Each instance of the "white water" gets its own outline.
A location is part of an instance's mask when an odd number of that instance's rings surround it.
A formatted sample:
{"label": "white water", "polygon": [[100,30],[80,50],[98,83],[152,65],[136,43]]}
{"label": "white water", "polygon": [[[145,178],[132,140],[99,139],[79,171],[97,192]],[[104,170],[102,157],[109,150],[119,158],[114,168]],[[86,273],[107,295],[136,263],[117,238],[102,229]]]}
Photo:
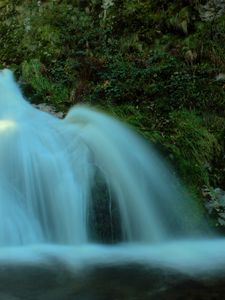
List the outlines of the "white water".
{"label": "white water", "polygon": [[46,243],[73,245],[87,244],[91,242],[91,232],[96,224],[92,224],[90,220],[91,208],[95,191],[94,186],[97,169],[107,184],[109,196],[108,213],[109,217],[107,222],[112,222],[113,215],[112,208],[116,207],[122,237],[121,241],[149,243],[165,241],[194,234],[196,225],[194,215],[196,208],[193,208],[187,198],[153,149],[131,130],[116,120],[104,114],[83,106],[74,106],[63,121],[34,108],[24,99],[9,70],[3,70],[0,74],[0,222],[0,245],[5,246],[13,246]]}
{"label": "white water", "polygon": [[[51,265],[54,271],[56,261],[77,274],[89,267],[94,267],[98,265],[140,263],[147,267],[158,266],[169,268],[193,275],[220,272],[225,266],[225,239],[203,239],[202,229],[208,230],[206,224],[201,223],[195,216],[197,209],[182,190],[179,183],[175,180],[153,148],[147,144],[129,128],[107,115],[83,106],[75,106],[62,121],[34,108],[25,100],[16,84],[10,71],[6,70],[0,72],[0,246],[0,266],[32,264],[34,266]],[[96,226],[102,230],[115,226],[114,231],[119,231],[118,240],[122,243],[111,246],[102,244],[101,236],[93,243],[93,232]],[[108,195],[106,200],[106,193],[95,187],[99,173],[108,187]],[[103,212],[107,217],[100,215],[95,219],[91,216],[98,213],[98,205],[106,201]],[[91,209],[96,199],[96,193],[98,193],[97,209]],[[195,239],[196,233],[200,236],[200,240]],[[97,226],[93,220],[100,222]],[[110,230],[106,234],[113,234]]]}
{"label": "white water", "polygon": [[[2,247],[0,253],[0,266],[7,266],[14,265],[19,267],[22,266],[48,266],[54,270],[56,262],[60,266],[64,266],[70,273],[80,274],[87,269],[101,266],[106,267],[116,265],[118,269],[122,266],[137,264],[137,268],[144,268],[154,272],[154,267],[158,267],[176,271],[193,276],[199,275],[210,276],[214,277],[219,272],[224,277],[225,259],[225,239],[212,239],[210,240],[187,240],[163,243],[153,245],[133,244],[125,244],[110,246],[95,244],[90,244],[75,246],[70,246],[46,244],[17,247]],[[127,277],[130,277],[128,272]]]}

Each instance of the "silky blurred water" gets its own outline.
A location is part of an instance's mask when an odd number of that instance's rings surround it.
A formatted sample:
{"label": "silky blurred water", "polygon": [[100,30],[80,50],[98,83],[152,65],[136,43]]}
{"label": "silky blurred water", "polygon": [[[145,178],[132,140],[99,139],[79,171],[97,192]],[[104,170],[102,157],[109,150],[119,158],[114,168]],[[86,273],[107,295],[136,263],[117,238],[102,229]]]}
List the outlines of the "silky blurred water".
{"label": "silky blurred water", "polygon": [[[4,246],[48,243],[70,245],[79,245],[92,243],[92,233],[96,224],[90,221],[93,213],[91,209],[95,196],[93,191],[95,186],[96,169],[100,172],[108,191],[108,199],[98,190],[100,201],[108,203],[103,214],[107,214],[108,218],[96,225],[101,230],[110,223],[111,228],[115,222],[115,214],[117,222],[116,227],[110,231],[120,231],[120,242],[156,243],[194,235],[198,228],[194,216],[196,209],[182,190],[179,183],[175,180],[154,149],[131,130],[120,122],[105,114],[84,106],[76,106],[70,110],[67,116],[62,120],[34,108],[25,100],[10,71],[4,69],[0,74],[0,213],[0,245]],[[112,211],[116,206],[116,213]],[[98,242],[103,242],[99,237]]]}
{"label": "silky blurred water", "polygon": [[[207,238],[208,226],[201,218],[197,208],[190,197],[188,197],[178,181],[154,149],[128,127],[108,115],[86,106],[76,106],[70,110],[66,117],[62,120],[32,107],[23,96],[13,78],[13,74],[8,70],[2,70],[0,74],[0,260],[2,281],[10,284],[3,289],[7,293],[19,279],[17,269],[32,266],[32,271],[28,268],[25,272],[39,276],[40,267],[44,274],[57,274],[58,266],[63,266],[59,273],[63,276],[65,268],[71,278],[79,278],[86,270],[104,268],[115,266],[119,269],[126,265],[138,265],[151,272],[154,267],[194,276],[209,274],[222,274],[225,266],[225,239]],[[28,285],[31,294],[33,286],[25,275],[21,280],[21,284]],[[13,266],[12,280],[4,270],[9,270]],[[102,232],[107,235],[107,240],[111,245],[105,243]],[[92,280],[91,272],[86,280]],[[62,284],[62,294],[65,290]],[[16,288],[12,295],[17,293]]]}

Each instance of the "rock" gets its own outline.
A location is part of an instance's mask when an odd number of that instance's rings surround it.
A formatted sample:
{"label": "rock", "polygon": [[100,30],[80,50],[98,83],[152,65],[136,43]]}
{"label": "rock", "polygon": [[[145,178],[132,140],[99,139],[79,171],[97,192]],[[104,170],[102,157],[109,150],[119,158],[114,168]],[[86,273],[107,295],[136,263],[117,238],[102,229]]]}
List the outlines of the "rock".
{"label": "rock", "polygon": [[55,108],[53,106],[49,105],[46,104],[46,103],[43,103],[39,104],[33,104],[34,107],[40,110],[51,114],[59,118],[63,118],[64,117],[64,113],[62,112],[56,112]]}
{"label": "rock", "polygon": [[0,269],[0,299],[9,300],[107,300],[173,300],[179,299],[186,300],[193,299],[204,300],[211,300],[223,299],[225,291],[225,278],[224,274],[218,278],[209,277],[207,274],[196,277],[189,276],[171,268],[150,266],[147,267],[143,264],[136,263],[111,265],[107,264],[99,266],[97,265],[80,271],[80,273],[74,273],[55,260],[55,264],[50,266],[38,265],[34,266],[28,265],[2,265]]}
{"label": "rock", "polygon": [[220,81],[225,82],[225,74],[223,73],[218,73],[220,74],[216,75],[215,79],[216,81]]}
{"label": "rock", "polygon": [[198,11],[201,19],[203,21],[210,21],[210,22],[215,20],[225,14],[225,1],[223,0],[209,0],[203,5],[199,5],[197,8]]}

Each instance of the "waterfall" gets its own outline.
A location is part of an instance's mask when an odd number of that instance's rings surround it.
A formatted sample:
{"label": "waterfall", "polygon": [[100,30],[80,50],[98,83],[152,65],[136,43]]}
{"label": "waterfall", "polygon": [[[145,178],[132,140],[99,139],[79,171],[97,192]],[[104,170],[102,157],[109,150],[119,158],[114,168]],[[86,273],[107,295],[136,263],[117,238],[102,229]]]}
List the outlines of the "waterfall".
{"label": "waterfall", "polygon": [[[47,113],[37,110],[24,98],[18,86],[15,82],[11,71],[4,70],[0,72],[0,228],[0,245],[7,246],[46,243],[76,245],[91,243],[93,239],[92,234],[96,226],[100,227],[100,231],[106,227],[111,228],[108,234],[118,234],[120,242],[131,242],[152,243],[170,240],[194,234],[198,224],[194,217],[196,209],[168,168],[153,148],[130,128],[117,120],[103,113],[86,106],[74,106],[63,120],[59,119]],[[93,218],[93,214],[98,214],[98,207],[94,212],[93,205],[100,205],[105,202],[104,208],[101,212],[103,216]],[[102,183],[106,192],[96,186],[98,182]],[[99,220],[100,224],[95,224],[94,220]],[[98,201],[94,204],[97,195]],[[102,242],[100,237],[97,242]]]}

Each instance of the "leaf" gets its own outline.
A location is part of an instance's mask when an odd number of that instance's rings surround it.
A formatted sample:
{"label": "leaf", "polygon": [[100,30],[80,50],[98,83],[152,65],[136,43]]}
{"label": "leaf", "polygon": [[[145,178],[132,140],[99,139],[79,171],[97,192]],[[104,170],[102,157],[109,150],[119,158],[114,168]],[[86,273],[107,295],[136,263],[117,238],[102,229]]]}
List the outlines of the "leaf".
{"label": "leaf", "polygon": [[188,34],[188,24],[187,20],[183,20],[181,23],[181,27],[184,33],[187,34]]}
{"label": "leaf", "polygon": [[206,203],[205,206],[209,213],[210,214],[214,211],[212,210],[217,210],[219,206],[218,202],[216,201],[210,201]]}
{"label": "leaf", "polygon": [[223,219],[224,219],[225,222],[225,212],[220,213],[218,215]]}
{"label": "leaf", "polygon": [[221,218],[218,218],[218,222],[221,226],[225,226],[225,220]]}

